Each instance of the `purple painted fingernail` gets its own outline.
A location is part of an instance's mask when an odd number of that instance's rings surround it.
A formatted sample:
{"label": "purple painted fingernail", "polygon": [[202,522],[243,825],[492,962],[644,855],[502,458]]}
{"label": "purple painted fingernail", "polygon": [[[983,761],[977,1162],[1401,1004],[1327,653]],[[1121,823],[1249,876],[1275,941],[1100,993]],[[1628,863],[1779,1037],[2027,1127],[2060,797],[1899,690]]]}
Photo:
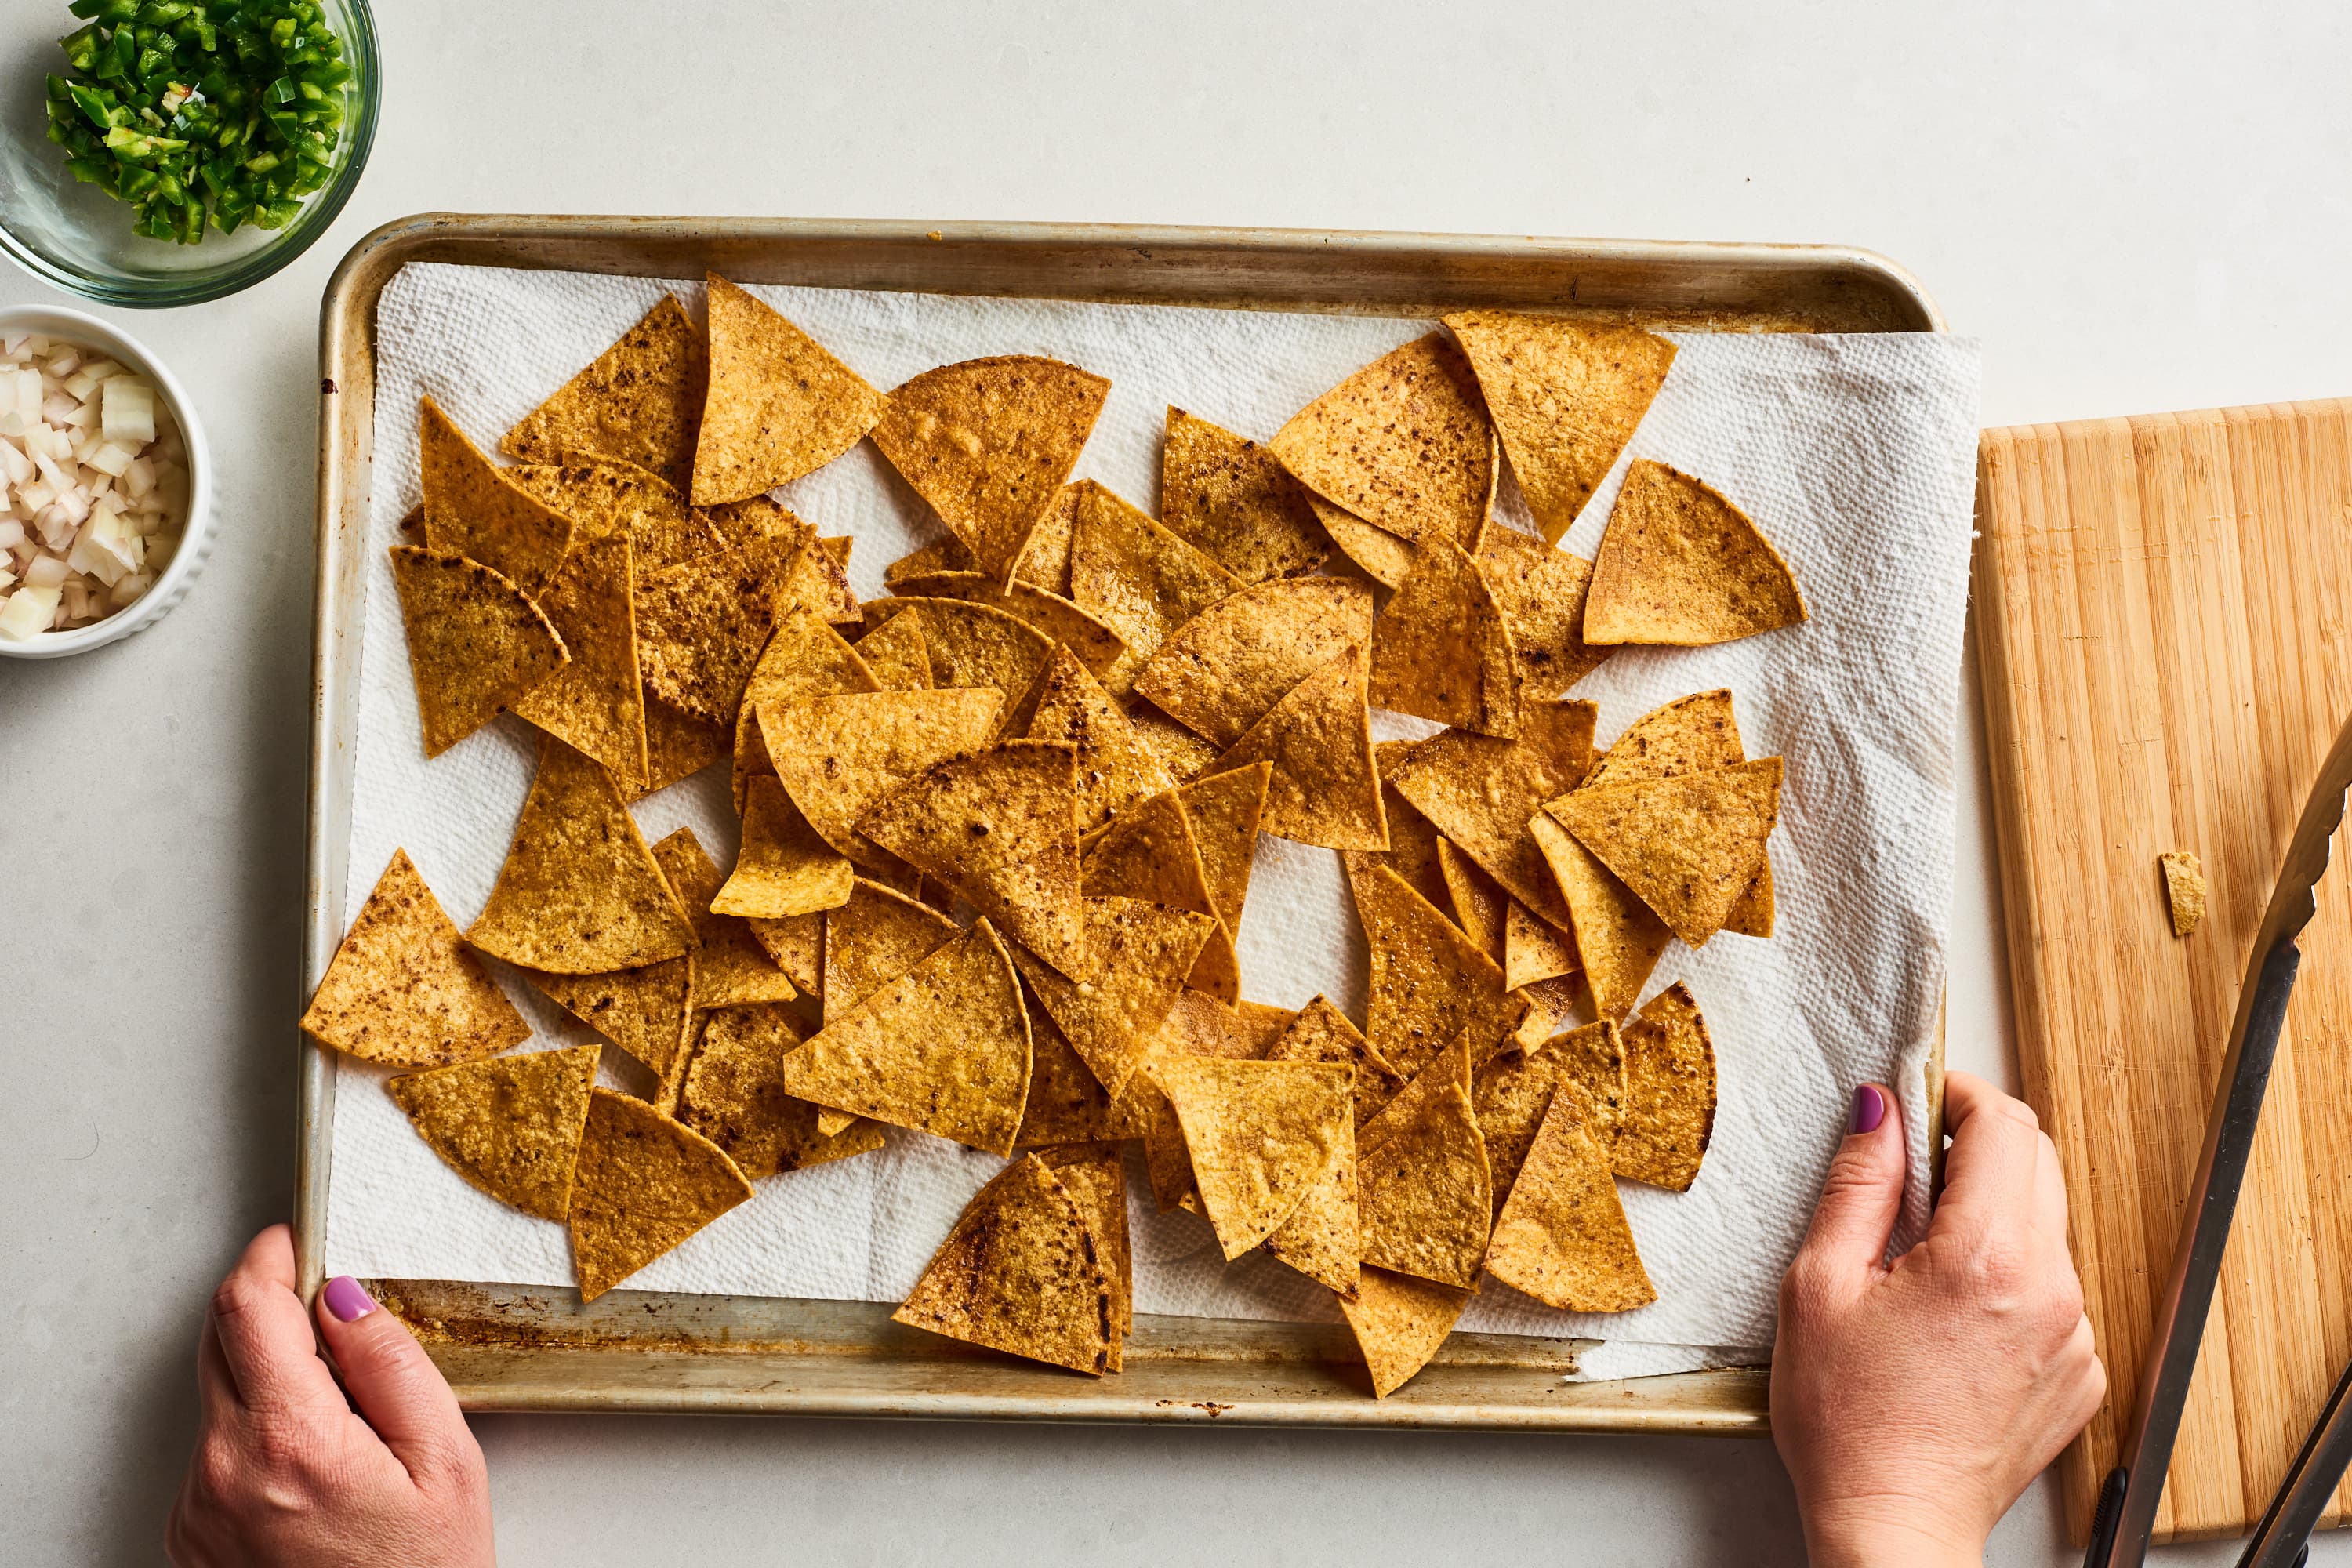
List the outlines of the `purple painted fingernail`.
{"label": "purple painted fingernail", "polygon": [[1886,1105],[1885,1093],[1874,1084],[1863,1084],[1855,1090],[1850,1131],[1853,1134],[1864,1134],[1874,1131],[1881,1125],[1885,1114]]}
{"label": "purple painted fingernail", "polygon": [[322,1292],[328,1310],[340,1322],[352,1322],[377,1310],[378,1304],[354,1278],[341,1275],[328,1281]]}

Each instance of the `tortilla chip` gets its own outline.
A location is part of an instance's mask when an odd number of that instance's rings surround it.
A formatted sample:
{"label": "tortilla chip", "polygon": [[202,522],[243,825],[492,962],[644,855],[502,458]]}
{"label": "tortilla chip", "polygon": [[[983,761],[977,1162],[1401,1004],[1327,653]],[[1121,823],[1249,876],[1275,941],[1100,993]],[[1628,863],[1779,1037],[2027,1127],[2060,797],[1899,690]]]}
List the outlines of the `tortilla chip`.
{"label": "tortilla chip", "polygon": [[1298,1016],[1297,1010],[1254,1001],[1244,1000],[1225,1005],[1232,1009],[1239,1027],[1251,1042],[1250,1057],[1263,1059]]}
{"label": "tortilla chip", "polygon": [[706,368],[701,333],[674,296],[666,295],[634,328],[504,436],[499,450],[519,460],[551,464],[584,457],[625,462],[651,470],[681,489],[689,480],[705,390]]}
{"label": "tortilla chip", "polygon": [[716,273],[708,275],[709,331],[708,386],[692,475],[693,500],[698,507],[748,499],[814,471],[855,445],[880,417],[886,398],[783,315]]}
{"label": "tortilla chip", "polygon": [[1565,1028],[1587,998],[1581,993],[1581,969],[1569,975],[1534,982],[1511,993],[1528,1003],[1527,1011],[1508,1041],[1501,1042],[1497,1049],[1528,1049],[1544,1045]]}
{"label": "tortilla chip", "polygon": [[1532,515],[1548,540],[1556,542],[1565,533],[1616,460],[1662,385],[1676,353],[1674,343],[1636,327],[1581,324],[1567,319],[1476,310],[1444,318],[1466,353]]}
{"label": "tortilla chip", "polygon": [[1424,1068],[1382,1111],[1365,1124],[1358,1142],[1359,1184],[1364,1235],[1363,1262],[1463,1288],[1475,1284],[1493,1219],[1491,1171],[1471,1099],[1470,1044],[1467,1036],[1459,1036]]}
{"label": "tortilla chip", "polygon": [[1088,896],[1137,899],[1216,918],[1197,850],[1180,793],[1170,788],[1113,820],[1101,835],[1087,845],[1081,862],[1081,883]]}
{"label": "tortilla chip", "polygon": [[1115,1096],[1111,1118],[1118,1135],[1141,1137],[1156,1207],[1162,1214],[1180,1207],[1199,1214],[1199,1200],[1180,1118],[1150,1068],[1160,1060],[1193,1056],[1230,1060],[1255,1059],[1257,1043],[1241,1025],[1236,1011],[1200,991],[1181,990],[1156,1037],[1152,1038],[1142,1067]]}
{"label": "tortilla chip", "polygon": [[541,737],[537,774],[520,813],[509,848],[487,904],[467,935],[473,945],[516,964],[558,973],[595,974],[646,965],[683,954],[695,942],[692,925],[630,816],[608,772],[553,738]]}
{"label": "tortilla chip", "polygon": [[1591,563],[1508,527],[1488,527],[1475,555],[1478,570],[1508,633],[1523,698],[1547,698],[1563,695],[1607,659],[1614,648],[1591,647],[1581,638],[1581,626],[1592,570]]}
{"label": "tortilla chip", "polygon": [[1067,647],[1055,648],[1042,676],[1038,699],[1025,734],[1030,740],[1067,742],[1075,748],[1077,791],[1077,831],[1088,834],[1139,801],[1173,789],[1175,783],[1152,750],[1139,737],[1130,721]]}
{"label": "tortilla chip", "polygon": [[1484,1060],[1518,1024],[1526,1004],[1506,994],[1501,968],[1388,867],[1374,867],[1354,880],[1352,891],[1370,952],[1367,1037],[1397,1072],[1412,1079],[1447,1046],[1465,1037],[1474,1060]]}
{"label": "tortilla chip", "polygon": [[1607,1146],[1596,1135],[1589,1103],[1577,1084],[1560,1083],[1508,1198],[1496,1220],[1485,1264],[1495,1278],[1554,1308],[1570,1311],[1617,1312],[1655,1301],[1657,1294],[1643,1268],[1612,1180]]}
{"label": "tortilla chip", "polygon": [[500,469],[463,435],[428,395],[422,399],[420,437],[425,543],[436,552],[477,560],[528,591],[535,591],[565,556],[574,531],[572,520],[508,480]]}
{"label": "tortilla chip", "polygon": [[1237,934],[1252,871],[1255,844],[1272,772],[1270,763],[1220,771],[1182,786],[1181,793],[1213,906],[1229,932]]}
{"label": "tortilla chip", "polygon": [[1149,659],[1170,636],[1212,605],[1244,587],[1244,581],[1216,560],[1091,479],[1076,484],[1070,565],[1072,600],[1113,628],[1138,658]]}
{"label": "tortilla chip", "polygon": [[1053,639],[1014,616],[990,605],[952,599],[903,597],[869,603],[867,613],[901,617],[918,613],[934,689],[988,689],[1002,692],[1005,708],[1003,716],[1009,726],[1018,706],[1040,677],[1053,652]]}
{"label": "tortilla chip", "polygon": [[1066,598],[1071,597],[1071,552],[1078,486],[1066,483],[1055,491],[1029,539],[1014,574],[1016,581],[1026,582]]}
{"label": "tortilla chip", "polygon": [[1572,918],[1571,927],[1580,967],[1601,1016],[1621,1021],[1633,1005],[1672,935],[1664,924],[1627,886],[1546,815],[1530,820],[1528,826],[1553,873]]}
{"label": "tortilla chip", "polygon": [[655,694],[688,714],[725,727],[734,723],[751,677],[776,626],[795,612],[816,608],[823,584],[808,560],[814,545],[784,539],[762,540],[651,575],[640,581],[637,603],[639,650],[646,684]]}
{"label": "tortilla chip", "polygon": [[2200,858],[2192,852],[2177,850],[2163,852],[2158,858],[2173,934],[2184,938],[2197,929],[2206,911],[2208,890]]}
{"label": "tortilla chip", "polygon": [[1622,1033],[1624,1067],[1624,1095],[1612,1161],[1617,1174],[1677,1192],[1686,1191],[1695,1179],[1710,1142],[1717,1104],[1717,1073],[1711,1037],[1688,986],[1679,981],[1651,999]]}
{"label": "tortilla chip", "polygon": [[1364,1358],[1376,1398],[1384,1398],[1415,1376],[1442,1345],[1476,1290],[1441,1284],[1368,1266],[1362,1268],[1356,1297],[1340,1299],[1339,1307]]}
{"label": "tortilla chip", "polygon": [[299,1026],[322,1044],[363,1060],[398,1066],[436,1067],[495,1055],[530,1037],[530,1027],[465,945],[461,936],[403,848],[396,850],[336,951]]}
{"label": "tortilla chip", "polygon": [[1386,1106],[1403,1087],[1402,1079],[1349,1018],[1328,999],[1318,994],[1298,1014],[1265,1052],[1266,1059],[1335,1062],[1351,1066],[1356,1073],[1352,1087],[1353,1121],[1360,1127]]}
{"label": "tortilla chip", "polygon": [[1123,665],[1132,664],[1122,634],[1094,613],[1066,598],[1016,579],[1009,588],[979,572],[937,572],[903,578],[892,587],[898,596],[966,602],[997,609],[1032,627],[1050,644],[1058,644],[1074,653],[1090,672],[1106,680],[1116,679]]}
{"label": "tortilla chip", "polygon": [[1066,974],[1089,978],[1095,971],[1084,948],[1080,882],[1076,852],[1074,748],[1066,742],[1014,741],[935,764],[895,793],[868,807],[856,822],[856,831],[941,882]]}
{"label": "tortilla chip", "polygon": [[772,921],[748,918],[745,922],[757,942],[803,994],[822,998],[824,992],[822,952],[828,912]]}
{"label": "tortilla chip", "polygon": [[745,809],[747,786],[753,776],[774,773],[756,713],[761,706],[788,703],[816,697],[874,692],[884,689],[859,652],[816,613],[796,608],[780,622],[762,650],[746,685],[734,726],[733,795],[739,815]]}
{"label": "tortilla chip", "polygon": [[1084,900],[1083,941],[1097,968],[1090,982],[1076,983],[1026,948],[1015,948],[1013,957],[1031,990],[1104,1087],[1117,1099],[1160,1032],[1213,921],[1202,915],[1130,899],[1089,897]]}
{"label": "tortilla chip", "polygon": [[901,582],[941,573],[977,571],[975,560],[961,542],[951,535],[918,548],[900,557],[885,568],[883,579],[886,588],[895,589]]}
{"label": "tortilla chip", "polygon": [[393,546],[391,551],[427,756],[437,756],[562,669],[571,657],[547,616],[510,580],[476,561],[411,546]]}
{"label": "tortilla chip", "polygon": [[824,989],[830,1016],[851,1009],[961,933],[953,921],[932,908],[889,888],[859,878],[848,900],[825,916]]}
{"label": "tortilla chip", "polygon": [[1124,1160],[1116,1143],[1098,1142],[1038,1151],[1037,1159],[1058,1176],[1084,1215],[1112,1290],[1112,1315],[1108,1370],[1121,1371],[1122,1341],[1132,1332],[1132,1273]]}
{"label": "tortilla chip", "polygon": [[537,990],[660,1078],[669,1077],[688,1032],[689,960],[682,956],[631,970],[578,976],[524,970],[524,976]]}
{"label": "tortilla chip", "polygon": [[1371,596],[1368,587],[1340,579],[1318,576],[1278,579],[1242,590],[1216,602],[1169,637],[1136,676],[1133,689],[1172,718],[1228,749],[1286,695],[1349,647],[1370,647]]}
{"label": "tortilla chip", "polygon": [[1621,1032],[1615,1024],[1603,1020],[1561,1034],[1549,1041],[1546,1049],[1558,1058],[1562,1081],[1573,1081],[1585,1092],[1591,1128],[1605,1148],[1612,1148],[1622,1113],[1626,1090],[1626,1058]]}
{"label": "tortilla chip", "polygon": [[993,690],[878,692],[812,699],[758,710],[765,745],[785,789],[808,822],[831,847],[867,869],[889,869],[896,861],[856,831],[856,819],[873,804],[891,795],[935,763],[984,744],[995,726],[1002,698]]}
{"label": "tortilla chip", "polygon": [[1012,1163],[974,1196],[905,1301],[893,1314],[893,1321],[1096,1376],[1109,1369],[1118,1342],[1118,1312],[1102,1248],[1087,1225],[1087,1207],[1034,1155]]}
{"label": "tortilla chip", "polygon": [[537,602],[571,655],[567,663],[510,704],[517,715],[601,763],[618,778],[635,782],[647,775],[644,691],[638,669],[632,597],[634,578],[632,545],[625,536],[614,535],[576,546],[550,581]]}
{"label": "tortilla chip", "polygon": [[754,1180],[803,1167],[827,1141],[817,1130],[818,1106],[787,1094],[781,1083],[783,1062],[803,1043],[808,1030],[791,1008],[773,1004],[721,1008],[712,1012],[682,1079],[677,1117],[726,1152],[747,1178]]}
{"label": "tortilla chip", "polygon": [[567,1218],[578,1284],[583,1301],[595,1299],[751,1196],[751,1185],[730,1158],[703,1136],[635,1099],[599,1088],[593,1089],[572,1182]]}
{"label": "tortilla chip", "polygon": [[1442,541],[1424,547],[1373,626],[1371,700],[1379,706],[1438,722],[1507,738],[1519,731],[1517,679],[1512,643],[1501,613],[1475,562],[1459,548]]}
{"label": "tortilla chip", "polygon": [[1227,771],[1262,761],[1273,764],[1259,829],[1295,841],[1345,850],[1385,850],[1389,842],[1371,745],[1362,654],[1349,647],[1286,695],[1233,745],[1221,761]]}
{"label": "tortilla chip", "polygon": [[1615,1025],[1604,1020],[1522,1048],[1506,1050],[1475,1070],[1472,1100],[1486,1145],[1493,1179],[1495,1206],[1498,1215],[1535,1140],[1557,1085],[1574,1082],[1589,1095],[1590,1123],[1604,1152],[1610,1147],[1623,1091],[1623,1053]]}
{"label": "tortilla chip", "polygon": [[1013,355],[976,359],[935,368],[895,388],[871,436],[876,445],[971,552],[979,568],[999,581],[1009,581],[1044,513],[1072,468],[1099,414],[1110,383],[1072,365],[1043,357]]}
{"label": "tortilla chip", "polygon": [[1495,437],[1469,363],[1444,332],[1432,332],[1377,360],[1314,401],[1285,425],[1269,444],[1275,454],[1305,485],[1369,522],[1421,545],[1446,540],[1471,548],[1485,523],[1496,484]]}
{"label": "tortilla chip", "polygon": [[1214,559],[1242,581],[1252,583],[1311,572],[1329,555],[1329,545],[1308,503],[1307,491],[1266,447],[1172,405],[1167,411],[1161,476],[1160,510],[1167,529]]}
{"label": "tortilla chip", "polygon": [[1411,569],[1418,552],[1411,542],[1371,524],[1309,490],[1307,499],[1320,526],[1345,556],[1372,580],[1391,590],[1399,587]]}
{"label": "tortilla chip", "polygon": [[1188,784],[1214,772],[1223,751],[1214,742],[1166,717],[1146,703],[1136,702],[1126,710],[1139,741],[1153,752],[1169,774],[1180,784]]}
{"label": "tortilla chip", "polygon": [[1572,973],[1577,967],[1572,940],[1556,928],[1539,920],[1516,900],[1510,900],[1506,910],[1504,963],[1507,990],[1518,991],[1528,985]]}
{"label": "tortilla chip", "polygon": [[1635,460],[1627,473],[1596,556],[1581,630],[1587,643],[1699,646],[1726,642],[1800,623],[1809,618],[1803,598],[1789,565],[1739,508],[1711,487],[1661,463]]}
{"label": "tortilla chip", "polygon": [[1717,931],[1754,879],[1778,814],[1782,763],[1776,757],[1678,777],[1580,789],[1548,804],[1545,809],[1693,947],[1702,946]]}
{"label": "tortilla chip", "polygon": [[796,988],[754,938],[746,921],[709,909],[728,879],[708,855],[690,828],[681,827],[653,846],[653,855],[681,904],[689,911],[699,943],[688,957],[687,1006],[690,1010],[793,1000]]}
{"label": "tortilla chip", "polygon": [[[1675,777],[1692,773],[1735,765],[1746,761],[1728,689],[1696,693],[1661,706],[1628,727],[1586,777],[1583,787]],[[1769,939],[1775,924],[1775,898],[1769,852],[1724,921],[1723,930]]]}
{"label": "tortilla chip", "polygon": [[645,696],[647,770],[643,781],[616,780],[625,800],[632,803],[695,774],[728,753],[728,739],[724,729],[681,712],[647,690]]}
{"label": "tortilla chip", "polygon": [[[1436,862],[1444,883],[1454,921],[1467,937],[1498,964],[1507,959],[1507,909],[1512,902],[1507,894],[1453,842],[1441,837],[1435,842]],[[1517,989],[1509,984],[1506,970],[1506,989]]]}
{"label": "tortilla chip", "polygon": [[565,1217],[576,1155],[585,1124],[600,1051],[588,1045],[464,1063],[393,1078],[385,1086],[426,1143],[470,1185],[525,1214],[559,1222]]}
{"label": "tortilla chip", "polygon": [[1357,1177],[1352,1118],[1339,1118],[1336,1155],[1290,1214],[1262,1245],[1269,1255],[1344,1298],[1354,1295],[1359,1284],[1362,1247],[1362,1230]]}
{"label": "tortilla chip", "polygon": [[1344,851],[1343,858],[1351,885],[1375,865],[1388,865],[1417,892],[1443,912],[1450,910],[1453,902],[1438,858],[1439,835],[1434,826],[1395,790],[1391,776],[1402,758],[1417,742],[1402,739],[1375,743],[1375,763],[1382,779],[1382,805],[1390,834],[1390,847],[1386,852]]}
{"label": "tortilla chip", "polygon": [[1510,742],[1451,729],[1407,751],[1387,775],[1399,793],[1523,905],[1561,931],[1569,930],[1568,910],[1527,825],[1547,803],[1582,782],[1591,765],[1595,705],[1580,700],[1531,700],[1521,704],[1521,735]]}
{"label": "tortilla chip", "polygon": [[1021,1147],[1090,1142],[1113,1137],[1113,1100],[1046,1011],[1032,1000],[1029,1016],[1033,1051],[1032,1073],[1016,1143]]}
{"label": "tortilla chip", "polygon": [[1349,1089],[1354,1070],[1339,1064],[1297,1061],[1231,1060],[1186,1056],[1159,1058],[1151,1071],[1178,1114],[1202,1204],[1229,1261],[1263,1242],[1284,1223],[1352,1142]]}
{"label": "tortilla chip", "polygon": [[836,908],[847,900],[856,877],[851,862],[830,847],[809,825],[776,779],[762,775],[751,780],[742,829],[741,848],[735,869],[709,907],[713,913],[775,920]]}
{"label": "tortilla chip", "polygon": [[898,615],[868,632],[854,646],[881,690],[928,690],[933,688],[933,679],[919,616]]}
{"label": "tortilla chip", "polygon": [[725,542],[700,513],[690,511],[679,493],[655,473],[625,462],[590,462],[522,465],[502,469],[505,478],[539,501],[573,520],[572,546],[621,534],[631,542],[635,570],[649,574],[724,549]]}

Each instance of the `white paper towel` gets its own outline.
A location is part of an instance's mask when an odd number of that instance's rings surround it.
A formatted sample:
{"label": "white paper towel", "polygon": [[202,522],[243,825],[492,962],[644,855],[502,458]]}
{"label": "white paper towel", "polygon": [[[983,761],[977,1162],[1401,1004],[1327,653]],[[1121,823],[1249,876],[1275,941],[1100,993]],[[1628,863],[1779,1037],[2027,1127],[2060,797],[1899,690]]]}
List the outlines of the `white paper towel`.
{"label": "white paper towel", "polygon": [[[1806,626],[1710,649],[1622,651],[1578,689],[1599,701],[1604,740],[1658,702],[1716,685],[1731,687],[1749,754],[1788,758],[1781,826],[1773,838],[1780,934],[1669,949],[1653,985],[1687,979],[1706,1012],[1719,1060],[1720,1111],[1702,1175],[1685,1195],[1620,1184],[1659,1302],[1613,1318],[1563,1315],[1491,1282],[1462,1320],[1464,1329],[1611,1338],[1592,1370],[1619,1376],[1725,1359],[1703,1347],[1769,1345],[1775,1290],[1859,1081],[1897,1084],[1913,1148],[1901,1242],[1926,1213],[1923,1067],[1937,1021],[1952,863],[1955,747],[1979,374],[1976,346],[1946,337],[1690,335],[1629,451],[1698,473],[1746,507],[1794,566],[1813,614]],[[416,495],[417,398],[429,392],[485,447],[670,289],[698,308],[698,283],[414,264],[379,302],[375,453],[346,919],[402,846],[461,925],[485,902],[530,777],[530,732],[509,717],[426,763],[385,549]],[[1165,407],[1172,403],[1262,440],[1313,395],[1432,323],[1397,319],[759,287],[755,290],[883,388],[938,363],[985,353],[1049,353],[1111,378],[1110,397],[1076,471],[1153,506]],[[879,1300],[900,1298],[996,1159],[896,1129],[881,1153],[761,1181],[758,1195],[628,1281],[643,1289]],[[563,1231],[478,1194],[432,1155],[364,1067],[341,1063],[325,1254],[331,1272],[559,1285],[572,1278]],[[1361,1019],[1366,967],[1337,854],[1262,837],[1239,944],[1245,994],[1294,1008],[1322,992]],[[1331,1318],[1328,1294],[1259,1254],[1225,1266],[1206,1225],[1189,1214],[1154,1215],[1147,1196],[1132,1215],[1138,1311],[1282,1320]],[[852,584],[874,597],[887,563],[940,530],[869,443],[779,493],[822,532],[853,534]],[[722,767],[637,806],[648,840],[688,825],[723,865],[736,846]],[[501,976],[546,1045],[587,1037],[509,973]],[[1617,484],[1613,474],[1566,543],[1590,556]],[[1383,715],[1386,733],[1426,732],[1415,721]]]}

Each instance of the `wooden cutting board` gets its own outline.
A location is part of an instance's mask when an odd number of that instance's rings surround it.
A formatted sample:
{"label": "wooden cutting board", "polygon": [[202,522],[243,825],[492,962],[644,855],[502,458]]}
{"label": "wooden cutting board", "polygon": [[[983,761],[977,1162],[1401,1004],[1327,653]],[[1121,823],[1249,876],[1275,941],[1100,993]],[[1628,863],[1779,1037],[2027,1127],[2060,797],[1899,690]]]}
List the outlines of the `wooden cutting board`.
{"label": "wooden cutting board", "polygon": [[[2026,1093],[2058,1145],[2071,1202],[2070,1237],[2111,1384],[2107,1404],[2060,1464],[2077,1542],[2130,1416],[2156,1297],[2165,1277],[2251,942],[2312,775],[2352,700],[2352,400],[1988,430],[1981,442],[1975,592],[2020,1050]],[[2352,1349],[2352,879],[2340,835],[2314,923],[2157,1528],[2159,1539],[2241,1534],[2252,1526]],[[2185,940],[2171,935],[2157,857],[2177,847],[2200,855],[2211,889],[2206,921]],[[2341,1491],[2324,1524],[2345,1522]]]}

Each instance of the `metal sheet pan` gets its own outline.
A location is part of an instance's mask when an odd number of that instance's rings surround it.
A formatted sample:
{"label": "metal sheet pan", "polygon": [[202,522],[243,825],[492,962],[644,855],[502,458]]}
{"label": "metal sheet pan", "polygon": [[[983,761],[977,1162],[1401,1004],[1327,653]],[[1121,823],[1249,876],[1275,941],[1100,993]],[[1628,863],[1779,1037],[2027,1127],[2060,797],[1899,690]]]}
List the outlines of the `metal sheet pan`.
{"label": "metal sheet pan", "polygon": [[[696,279],[712,269],[746,282],[1420,316],[1471,306],[1524,306],[1689,331],[1941,331],[1942,319],[1921,287],[1885,259],[1855,248],[1268,230],[1012,224],[427,215],[390,223],[353,247],[322,299],[311,773],[309,808],[305,996],[340,942],[357,702],[362,550],[372,479],[375,303],[398,269],[413,260]],[[373,1287],[425,1340],[469,1410],[652,1410],[1108,1421],[1217,1420],[1259,1424],[1760,1434],[1767,1430],[1765,1373],[1735,1368],[1602,1384],[1562,1382],[1586,1342],[1456,1333],[1419,1378],[1377,1403],[1342,1328],[1140,1316],[1123,1375],[1089,1381],[893,1326],[885,1305],[614,1291],[585,1306],[569,1289],[381,1279]],[[336,1067],[333,1053],[300,1038],[296,1242],[305,1295],[320,1283]],[[1930,1103],[1940,1100],[1941,1045],[1930,1068]]]}

